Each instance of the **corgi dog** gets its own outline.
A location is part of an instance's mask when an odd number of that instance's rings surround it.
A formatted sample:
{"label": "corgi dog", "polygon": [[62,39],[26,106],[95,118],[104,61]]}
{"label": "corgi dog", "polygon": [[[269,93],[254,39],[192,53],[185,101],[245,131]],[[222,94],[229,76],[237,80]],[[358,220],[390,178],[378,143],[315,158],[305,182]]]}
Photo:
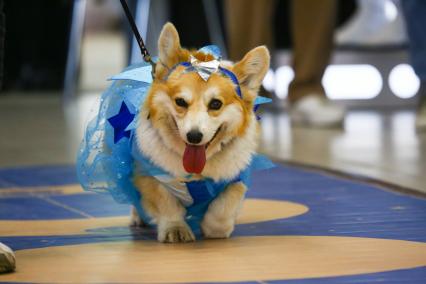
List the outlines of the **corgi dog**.
{"label": "corgi dog", "polygon": [[[181,47],[178,32],[171,23],[167,23],[163,28],[158,41],[159,58],[156,64],[154,80],[139,113],[138,123],[135,132],[135,138],[138,150],[155,164],[179,180],[196,180],[208,178],[214,181],[231,180],[249,165],[258,145],[259,135],[259,125],[253,109],[255,99],[264,77],[269,68],[270,56],[266,47],[262,46],[253,49],[246,54],[242,60],[234,64],[227,61],[220,61],[220,66],[231,72],[238,80],[240,96],[236,90],[236,84],[230,77],[215,72],[206,81],[196,72],[187,72],[187,67],[178,63],[194,60],[205,63],[212,59],[212,55],[198,51],[192,51]],[[195,236],[185,219],[186,209],[180,200],[157,179],[151,176],[138,175],[136,170],[132,180],[142,196],[141,205],[146,213],[157,226],[157,236],[159,242],[189,242],[195,240]],[[210,204],[201,222],[201,231],[205,238],[228,238],[233,231],[236,219],[247,189],[244,183],[236,181],[228,185]],[[132,224],[140,226],[143,222],[134,208],[132,214]]]}

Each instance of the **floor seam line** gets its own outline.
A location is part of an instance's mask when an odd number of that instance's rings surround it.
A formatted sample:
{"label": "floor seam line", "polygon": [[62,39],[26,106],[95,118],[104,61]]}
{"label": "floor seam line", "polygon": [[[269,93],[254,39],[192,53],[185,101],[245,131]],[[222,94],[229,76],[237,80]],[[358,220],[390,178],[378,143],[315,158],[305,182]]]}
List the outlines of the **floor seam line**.
{"label": "floor seam line", "polygon": [[90,219],[96,218],[95,217],[80,210],[67,205],[62,203],[58,201],[56,201],[46,196],[34,195],[33,196],[35,197],[43,200],[51,204],[55,205],[72,212],[83,216]]}

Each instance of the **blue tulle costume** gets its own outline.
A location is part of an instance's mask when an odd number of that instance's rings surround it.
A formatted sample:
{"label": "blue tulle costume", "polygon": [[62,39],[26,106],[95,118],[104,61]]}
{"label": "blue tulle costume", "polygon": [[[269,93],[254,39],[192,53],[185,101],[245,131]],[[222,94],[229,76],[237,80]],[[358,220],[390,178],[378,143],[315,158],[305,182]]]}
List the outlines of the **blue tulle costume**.
{"label": "blue tulle costume", "polygon": [[[179,182],[165,170],[156,165],[147,157],[140,152],[134,137],[138,113],[152,82],[151,67],[148,63],[140,63],[128,67],[121,73],[112,77],[113,84],[101,95],[99,110],[96,115],[88,124],[77,156],[77,173],[79,181],[85,190],[111,194],[117,202],[131,204],[136,208],[141,218],[145,223],[149,224],[151,220],[140,204],[142,197],[132,182],[132,178],[134,174],[145,176],[152,176],[176,195],[180,195],[184,191],[188,193],[181,200],[186,209],[186,220],[196,236],[200,236],[200,224],[209,205],[228,185],[237,182],[242,182],[249,187],[251,171],[266,169],[274,166],[268,159],[260,155],[254,155],[249,166],[232,179],[216,182],[209,178],[195,181]],[[266,98],[258,97],[255,102],[254,112],[259,105],[271,101]],[[210,46],[202,49],[214,53],[216,58],[218,53],[217,48]],[[234,82],[235,74],[234,79],[230,78],[239,90],[238,81]],[[186,63],[189,68],[193,68],[190,63]]]}

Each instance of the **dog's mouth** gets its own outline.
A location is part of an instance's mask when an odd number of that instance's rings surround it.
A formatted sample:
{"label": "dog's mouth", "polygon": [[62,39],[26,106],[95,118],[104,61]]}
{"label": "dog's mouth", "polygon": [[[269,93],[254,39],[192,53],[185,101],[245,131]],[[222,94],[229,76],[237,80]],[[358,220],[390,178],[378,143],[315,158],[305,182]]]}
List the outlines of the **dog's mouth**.
{"label": "dog's mouth", "polygon": [[186,143],[186,145],[183,157],[183,165],[185,170],[189,173],[201,174],[205,166],[206,162],[206,151],[209,146],[217,136],[222,129],[222,125],[218,127],[218,128],[212,138],[209,142],[203,145],[195,145]]}

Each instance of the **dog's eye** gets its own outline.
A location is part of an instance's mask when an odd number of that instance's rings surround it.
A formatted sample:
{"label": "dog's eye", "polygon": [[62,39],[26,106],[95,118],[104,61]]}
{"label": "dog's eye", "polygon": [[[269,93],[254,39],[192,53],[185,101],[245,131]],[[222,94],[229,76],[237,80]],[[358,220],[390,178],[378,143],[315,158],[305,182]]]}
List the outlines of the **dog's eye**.
{"label": "dog's eye", "polygon": [[222,106],[222,102],[220,100],[216,99],[212,99],[209,103],[208,108],[211,110],[219,110]]}
{"label": "dog's eye", "polygon": [[182,107],[187,108],[188,106],[187,102],[182,98],[176,98],[175,101],[176,105]]}

